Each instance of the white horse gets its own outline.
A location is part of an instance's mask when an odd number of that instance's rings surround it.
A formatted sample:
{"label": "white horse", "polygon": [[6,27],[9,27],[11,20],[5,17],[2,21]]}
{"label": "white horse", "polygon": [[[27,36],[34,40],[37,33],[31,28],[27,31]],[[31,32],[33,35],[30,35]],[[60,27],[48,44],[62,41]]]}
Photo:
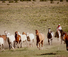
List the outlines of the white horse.
{"label": "white horse", "polygon": [[27,42],[28,40],[31,44],[31,46],[34,41],[34,34],[30,33],[27,33]]}
{"label": "white horse", "polygon": [[10,35],[10,33],[7,33],[7,39],[9,46],[9,50],[11,46],[14,50],[14,45],[13,47],[15,39],[14,35]]}
{"label": "white horse", "polygon": [[[18,32],[18,33],[21,37],[21,44],[23,44],[23,42],[27,41],[27,38],[25,34],[23,34],[23,35]],[[22,46],[23,48],[23,45]]]}
{"label": "white horse", "polygon": [[0,38],[0,43],[1,49],[4,49],[4,40],[1,36]]}

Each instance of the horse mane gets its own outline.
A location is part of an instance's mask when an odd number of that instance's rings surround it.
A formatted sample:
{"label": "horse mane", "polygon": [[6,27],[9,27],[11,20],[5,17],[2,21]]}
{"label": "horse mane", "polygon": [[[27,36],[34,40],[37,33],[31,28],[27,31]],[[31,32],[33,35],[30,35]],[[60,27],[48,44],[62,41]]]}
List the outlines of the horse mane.
{"label": "horse mane", "polygon": [[15,35],[15,39],[17,39],[18,32],[16,30]]}
{"label": "horse mane", "polygon": [[22,35],[26,35],[25,31],[24,33],[23,31]]}
{"label": "horse mane", "polygon": [[38,30],[34,30],[36,31],[36,35],[38,35],[39,31],[38,33]]}

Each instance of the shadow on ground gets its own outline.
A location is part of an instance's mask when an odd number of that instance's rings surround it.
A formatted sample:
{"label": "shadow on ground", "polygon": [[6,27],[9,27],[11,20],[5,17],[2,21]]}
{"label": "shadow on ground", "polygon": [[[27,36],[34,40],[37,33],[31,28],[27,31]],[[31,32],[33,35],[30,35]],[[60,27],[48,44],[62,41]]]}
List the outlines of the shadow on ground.
{"label": "shadow on ground", "polygon": [[41,54],[36,54],[37,56],[46,55],[56,55],[56,53],[45,53]]}

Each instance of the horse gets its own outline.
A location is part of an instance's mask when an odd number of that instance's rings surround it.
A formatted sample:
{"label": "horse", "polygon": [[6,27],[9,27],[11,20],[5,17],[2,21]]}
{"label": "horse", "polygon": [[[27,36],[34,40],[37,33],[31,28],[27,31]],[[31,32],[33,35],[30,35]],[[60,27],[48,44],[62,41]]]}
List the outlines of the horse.
{"label": "horse", "polygon": [[34,37],[35,38],[33,33],[28,33],[26,34],[27,38],[27,42],[28,41],[30,46],[33,46],[34,41]]}
{"label": "horse", "polygon": [[4,50],[4,43],[6,43],[7,39],[6,35],[0,35],[0,37],[1,49],[3,48]]}
{"label": "horse", "polygon": [[14,48],[14,43],[15,39],[14,35],[10,35],[10,33],[7,33],[7,40],[9,45],[9,49],[11,49],[11,46],[13,50]]}
{"label": "horse", "polygon": [[[17,43],[19,48],[20,48],[21,38],[21,37],[18,33],[18,31],[16,31],[15,34],[15,43]],[[15,47],[15,46],[14,45],[14,47]]]}
{"label": "horse", "polygon": [[4,40],[5,42],[7,38],[6,35],[0,35],[0,38],[1,36]]}
{"label": "horse", "polygon": [[11,34],[6,31],[8,30],[5,30],[4,33],[7,39],[8,45],[9,45],[9,49],[12,49],[10,48],[14,49],[14,43],[15,39],[14,35],[9,35]]}
{"label": "horse", "polygon": [[[42,48],[43,46],[44,38],[44,34],[38,32],[40,31],[36,30],[35,29],[36,35],[36,44],[37,48],[41,49],[40,48],[40,44]],[[39,48],[38,46],[39,43]]]}
{"label": "horse", "polygon": [[55,37],[56,37],[60,40],[58,41],[61,41],[61,45],[63,40],[63,35],[66,33],[62,30],[58,30],[57,32],[56,30]]}
{"label": "horse", "polygon": [[1,49],[4,49],[4,40],[1,36],[0,38],[0,43]]}
{"label": "horse", "polygon": [[19,31],[18,33],[21,37],[21,47],[23,47],[23,43],[27,41],[27,37],[25,33],[24,35],[22,32],[22,35]]}
{"label": "horse", "polygon": [[51,30],[50,29],[49,27],[48,30],[47,36],[48,40],[48,44],[51,45],[52,44],[52,40],[53,34]]}
{"label": "horse", "polygon": [[63,38],[66,44],[66,49],[68,52],[68,37],[67,33],[65,33]]}

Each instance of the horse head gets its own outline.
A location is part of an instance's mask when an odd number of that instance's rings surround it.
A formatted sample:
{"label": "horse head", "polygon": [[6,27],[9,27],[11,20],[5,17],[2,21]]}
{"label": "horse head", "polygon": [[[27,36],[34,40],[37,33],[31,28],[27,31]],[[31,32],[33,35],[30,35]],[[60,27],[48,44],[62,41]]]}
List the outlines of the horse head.
{"label": "horse head", "polygon": [[39,33],[38,30],[34,30],[36,31],[36,35],[40,34]]}

